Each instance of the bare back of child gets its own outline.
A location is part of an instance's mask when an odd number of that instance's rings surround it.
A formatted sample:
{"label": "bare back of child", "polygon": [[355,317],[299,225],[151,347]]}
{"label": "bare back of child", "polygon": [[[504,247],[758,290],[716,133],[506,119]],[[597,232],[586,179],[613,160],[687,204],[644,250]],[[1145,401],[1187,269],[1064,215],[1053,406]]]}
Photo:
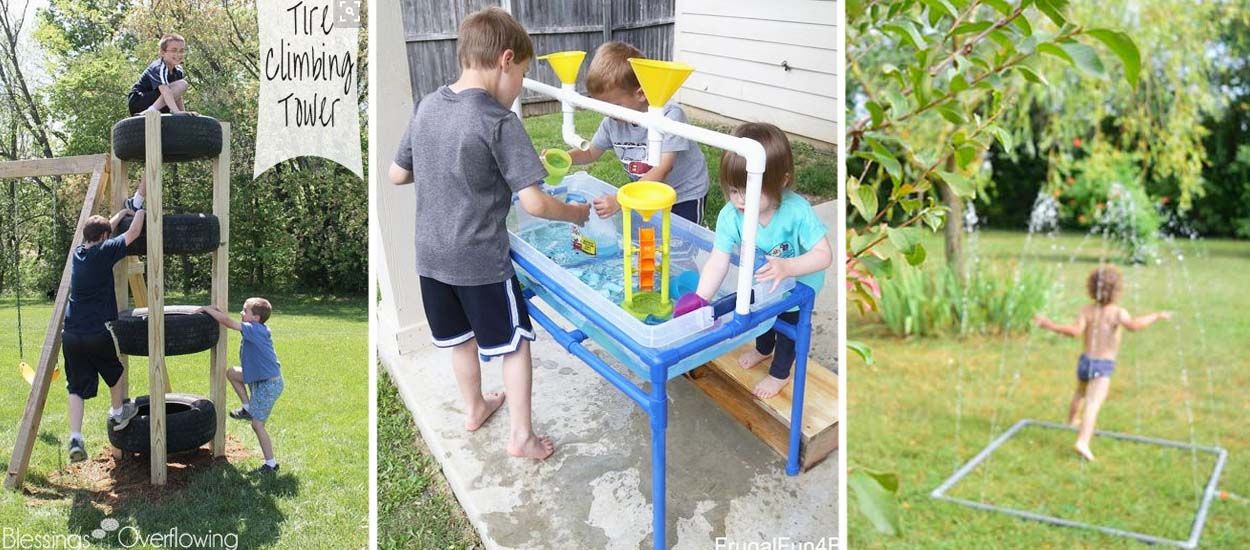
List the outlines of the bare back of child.
{"label": "bare back of child", "polygon": [[1076,366],[1077,384],[1070,402],[1067,423],[1079,430],[1073,450],[1089,462],[1095,459],[1089,445],[1094,433],[1098,414],[1109,392],[1111,378],[1122,339],[1123,328],[1133,331],[1142,330],[1158,320],[1171,318],[1169,312],[1155,312],[1135,319],[1123,308],[1116,304],[1122,290],[1122,277],[1118,269],[1111,267],[1101,267],[1091,272],[1087,279],[1087,288],[1093,303],[1082,306],[1074,325],[1060,325],[1041,315],[1035,318],[1038,327],[1070,337],[1080,336],[1083,340],[1082,353]]}

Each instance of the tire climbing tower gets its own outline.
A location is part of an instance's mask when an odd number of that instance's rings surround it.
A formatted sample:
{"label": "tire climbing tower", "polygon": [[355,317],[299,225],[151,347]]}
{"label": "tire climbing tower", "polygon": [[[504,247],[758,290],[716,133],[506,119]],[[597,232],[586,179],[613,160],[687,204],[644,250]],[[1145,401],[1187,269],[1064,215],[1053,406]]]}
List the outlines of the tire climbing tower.
{"label": "tire climbing tower", "polygon": [[[128,195],[127,162],[143,162],[147,189],[144,236],[128,247],[128,256],[146,255],[145,267],[130,259],[114,266],[115,297],[121,312],[113,326],[123,365],[127,366],[119,383],[128,385],[129,355],[148,355],[149,395],[135,400],[141,411],[127,428],[117,433],[108,427],[115,457],[124,451],[148,453],[153,486],[166,483],[167,454],[197,448],[210,437],[213,456],[225,455],[226,328],[218,326],[207,314],[194,312],[195,306],[164,306],[164,254],[212,253],[210,304],[228,312],[228,262],[230,183],[230,125],[205,116],[163,115],[154,112],[121,120],[113,127],[112,154],[0,164],[0,177],[27,177],[92,172],[92,176],[69,253],[6,478],[5,488],[21,490],[59,353],[73,251],[81,242],[81,227],[100,204],[101,189],[109,189],[111,210],[121,210]],[[211,160],[213,214],[165,215],[163,207],[162,164],[167,162]],[[205,399],[171,393],[165,357],[210,350],[210,397]],[[146,284],[139,284],[131,272],[146,273]],[[132,288],[137,307],[129,309]]]}

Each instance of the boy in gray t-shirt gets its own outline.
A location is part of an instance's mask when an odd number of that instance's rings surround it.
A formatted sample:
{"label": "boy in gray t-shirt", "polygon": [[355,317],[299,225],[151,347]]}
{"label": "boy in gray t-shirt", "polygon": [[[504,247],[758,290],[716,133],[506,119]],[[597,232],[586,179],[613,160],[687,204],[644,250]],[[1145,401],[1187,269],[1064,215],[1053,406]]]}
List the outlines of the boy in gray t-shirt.
{"label": "boy in gray t-shirt", "polygon": [[476,431],[506,399],[503,392],[482,393],[479,356],[502,356],[511,427],[506,449],[510,455],[544,459],[555,450],[550,438],[533,434],[530,408],[531,358],[528,342],[535,339],[527,308],[510,261],[506,219],[514,192],[527,214],[584,225],[590,206],[566,204],[544,193],[538,183],[547,175],[520,120],[507,108],[517,97],[534,51],[527,32],[506,11],[490,7],[469,16],[461,25],[456,46],[461,73],[457,81],[421,98],[388,174],[394,184],[412,183],[416,172],[416,264],[423,304],[435,346],[451,349],[453,369],[465,406],[467,431]]}
{"label": "boy in gray t-shirt", "polygon": [[[661,160],[658,166],[647,165],[647,128],[612,118],[604,118],[592,138],[590,149],[568,151],[574,164],[588,164],[596,161],[609,149],[614,151],[627,175],[633,181],[644,180],[662,182],[674,188],[678,199],[671,212],[697,224],[702,220],[704,200],[710,186],[706,162],[698,144],[680,136],[663,135]],[[627,59],[643,57],[642,53],[630,44],[615,41],[602,44],[596,51],[587,75],[587,90],[593,98],[634,110],[646,111],[649,103]],[[614,197],[608,195],[594,201],[597,216],[608,217],[620,209]],[[662,116],[680,122],[686,122],[685,112],[675,103],[669,103],[663,107]]]}

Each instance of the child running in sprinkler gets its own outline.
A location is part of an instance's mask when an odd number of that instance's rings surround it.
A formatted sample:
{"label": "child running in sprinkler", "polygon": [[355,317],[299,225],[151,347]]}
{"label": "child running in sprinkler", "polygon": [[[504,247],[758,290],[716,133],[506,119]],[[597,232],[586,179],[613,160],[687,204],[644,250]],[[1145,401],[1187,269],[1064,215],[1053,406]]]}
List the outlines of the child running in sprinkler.
{"label": "child running in sprinkler", "polygon": [[103,377],[110,390],[111,405],[108,418],[114,432],[123,430],[137,413],[137,407],[127,398],[125,385],[117,385],[124,372],[110,324],[118,318],[113,272],[114,265],[126,257],[126,247],[141,235],[145,216],[143,211],[135,212],[133,222],[124,234],[109,238],[127,210],[121,210],[108,219],[98,215],[89,217],[82,231],[82,244],[75,249],[71,265],[70,291],[62,331],[62,351],[66,370],[70,432],[69,457],[72,463],[87,459],[82,430],[85,401],[97,395],[99,379]]}
{"label": "child running in sprinkler", "polygon": [[[189,86],[181,65],[186,53],[186,43],[182,36],[171,32],[162,36],[159,42],[160,56],[148,65],[127,95],[128,112],[133,116],[141,115],[149,111],[155,111],[163,113],[185,113],[195,116],[195,112],[186,110],[184,96]],[[126,207],[131,210],[138,210],[142,207],[146,189],[146,177],[141,175],[139,186],[134,196],[127,200]]]}
{"label": "child running in sprinkler", "polygon": [[240,320],[236,321],[214,306],[205,306],[200,310],[210,315],[221,325],[241,333],[242,339],[239,352],[241,367],[236,366],[226,371],[226,376],[242,402],[241,408],[229,413],[230,418],[250,421],[259,443],[264,457],[264,463],[250,473],[255,474],[274,474],[280,469],[274,454],[272,440],[266,429],[266,423],[278,398],[282,393],[284,385],[270,330],[266,324],[272,312],[272,306],[266,298],[252,297],[246,300],[240,315]]}
{"label": "child running in sprinkler", "polygon": [[[660,165],[652,166],[646,164],[648,145],[647,128],[605,116],[593,136],[588,150],[573,149],[568,151],[574,165],[594,163],[609,149],[614,151],[630,180],[663,182],[676,190],[677,199],[670,212],[699,225],[702,220],[704,203],[709,187],[709,180],[705,158],[698,144],[680,136],[665,134],[662,141]],[[627,43],[612,40],[597,48],[587,74],[587,91],[591,97],[622,107],[644,112],[648,110],[648,101],[630,63],[629,58],[643,58],[641,51]],[[596,215],[605,219],[621,209],[614,195],[606,195],[593,200]],[[687,121],[685,113],[676,102],[671,102],[663,107],[663,116],[682,123]]]}
{"label": "child running in sprinkler", "polygon": [[[732,135],[756,140],[764,147],[767,157],[760,200],[756,245],[767,258],[767,264],[754,274],[757,282],[772,281],[773,290],[787,277],[793,277],[818,292],[823,287],[826,269],[831,265],[833,255],[826,236],[827,230],[806,200],[789,189],[793,181],[794,167],[790,143],[782,130],[768,123],[746,123],[736,128]],[[697,291],[681,297],[674,309],[674,315],[680,315],[707,305],[724,280],[731,262],[731,256],[740,248],[746,197],[746,159],[727,150],[720,163],[720,185],[728,201],[718,214],[713,251],[701,271]],[[754,387],[753,394],[762,399],[774,396],[789,382],[791,368],[796,357],[795,342],[773,329],[757,337],[755,348],[743,353],[738,359],[739,366],[746,369],[753,368],[772,356],[769,374]],[[793,324],[799,320],[796,308],[781,314],[779,318]]]}
{"label": "child running in sprinkler", "polygon": [[1091,462],[1095,459],[1089,445],[1094,432],[1098,413],[1108,394],[1112,374],[1121,342],[1121,327],[1133,331],[1142,330],[1161,319],[1170,319],[1171,313],[1166,311],[1153,313],[1134,318],[1123,308],[1115,304],[1122,291],[1122,276],[1118,269],[1109,266],[1097,268],[1087,278],[1087,290],[1094,303],[1082,306],[1074,325],[1059,325],[1042,315],[1036,315],[1035,320],[1038,327],[1066,336],[1083,338],[1083,347],[1076,370],[1077,386],[1070,403],[1068,421],[1071,426],[1079,428],[1074,449],[1080,455]]}
{"label": "child running in sprinkler", "polygon": [[413,183],[413,171],[421,172],[416,181],[416,267],[422,299],[435,347],[450,348],[452,366],[466,411],[465,429],[475,432],[505,401],[505,393],[482,393],[479,356],[501,356],[511,427],[506,449],[511,456],[545,459],[553,453],[554,442],[533,432],[530,407],[532,367],[529,342],[535,338],[526,304],[512,266],[506,221],[514,192],[521,208],[533,216],[582,224],[588,220],[589,205],[566,204],[544,193],[539,184],[547,174],[520,120],[508,108],[521,92],[523,78],[533,57],[533,46],[525,29],[503,9],[487,8],[467,16],[458,31],[457,54],[461,72],[458,80],[421,98],[390,169],[391,182],[398,185]]}

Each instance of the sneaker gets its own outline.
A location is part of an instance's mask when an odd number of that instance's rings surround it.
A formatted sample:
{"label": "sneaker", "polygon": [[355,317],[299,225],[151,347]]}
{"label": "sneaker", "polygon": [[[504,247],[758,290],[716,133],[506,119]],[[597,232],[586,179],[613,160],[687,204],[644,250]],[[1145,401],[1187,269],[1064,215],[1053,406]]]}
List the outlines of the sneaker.
{"label": "sneaker", "polygon": [[109,414],[109,420],[112,425],[113,431],[120,431],[126,428],[129,422],[137,413],[137,408],[135,404],[124,400],[121,413],[115,416]]}
{"label": "sneaker", "polygon": [[87,456],[83,441],[78,438],[71,438],[69,445],[69,455],[70,461],[75,463],[86,460]]}
{"label": "sneaker", "polygon": [[240,408],[227,413],[231,418],[241,420],[252,420],[253,418],[249,411],[244,408]]}
{"label": "sneaker", "polygon": [[266,464],[262,464],[261,466],[249,472],[250,475],[277,475],[280,465],[270,466]]}
{"label": "sneaker", "polygon": [[129,210],[136,212],[142,208],[142,199],[135,196],[126,199],[124,203],[124,207]]}

